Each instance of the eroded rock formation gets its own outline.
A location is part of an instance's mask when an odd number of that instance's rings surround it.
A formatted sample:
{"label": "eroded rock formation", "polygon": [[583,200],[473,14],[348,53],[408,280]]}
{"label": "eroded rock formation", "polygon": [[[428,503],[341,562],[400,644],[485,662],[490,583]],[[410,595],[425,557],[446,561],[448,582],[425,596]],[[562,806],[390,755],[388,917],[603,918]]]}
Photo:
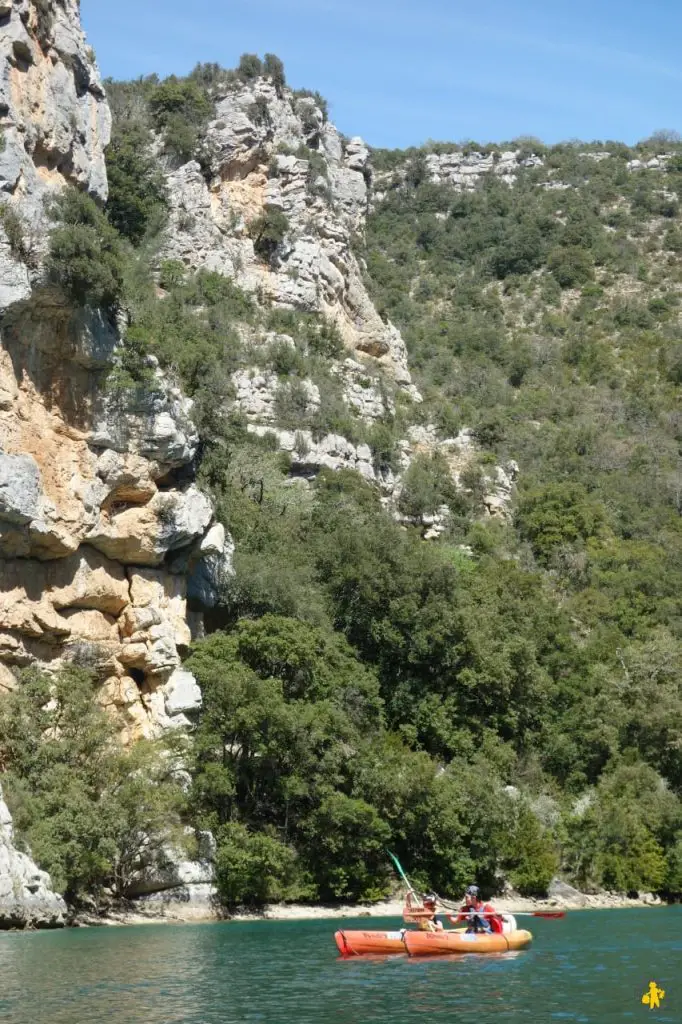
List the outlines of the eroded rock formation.
{"label": "eroded rock formation", "polygon": [[[208,128],[202,164],[194,160],[168,173],[167,180],[172,209],[164,257],[183,261],[188,267],[212,269],[235,279],[246,290],[259,293],[281,307],[321,313],[336,323],[349,350],[375,357],[397,383],[419,401],[420,396],[410,381],[405,344],[397,329],[380,318],[363,284],[362,270],[351,248],[352,235],[362,229],[367,211],[372,173],[367,149],[360,138],[346,140],[325,118],[311,97],[297,98],[286,88],[280,95],[270,82],[260,79],[251,85],[232,88],[216,101],[215,116]],[[253,227],[265,211],[281,211],[286,217],[289,227],[275,259],[267,261],[254,248]]]}
{"label": "eroded rock formation", "polygon": [[[201,607],[213,604],[222,577],[230,571],[231,541],[214,521],[211,503],[193,483],[193,462],[198,441],[191,419],[191,403],[153,366],[154,383],[142,391],[115,391],[106,382],[120,340],[117,325],[97,310],[67,308],[61,298],[40,287],[45,241],[46,198],[68,185],[76,185],[102,201],[107,193],[104,149],[109,140],[110,115],[94,59],[81,31],[78,0],[54,0],[50,4],[16,0],[0,6],[0,112],[6,147],[0,153],[0,561],[0,683],[10,689],[16,669],[36,663],[53,668],[70,659],[94,668],[101,684],[101,700],[119,715],[124,741],[187,723],[186,713],[199,707],[201,694],[179,664],[200,622]],[[26,229],[35,228],[35,245],[16,250],[4,209]]]}
{"label": "eroded rock formation", "polygon": [[0,791],[0,928],[60,927],[65,923],[66,907],[63,899],[52,891],[49,875],[38,868],[29,856],[16,848],[12,818]]}

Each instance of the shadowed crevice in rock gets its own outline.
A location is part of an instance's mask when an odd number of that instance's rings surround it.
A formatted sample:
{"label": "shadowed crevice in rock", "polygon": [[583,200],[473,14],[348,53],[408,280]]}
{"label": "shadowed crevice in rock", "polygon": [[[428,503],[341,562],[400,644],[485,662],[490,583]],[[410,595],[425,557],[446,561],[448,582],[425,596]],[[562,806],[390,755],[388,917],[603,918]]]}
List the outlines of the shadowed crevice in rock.
{"label": "shadowed crevice in rock", "polygon": [[104,383],[107,368],[111,365],[118,338],[113,326],[99,310],[81,309],[73,311],[66,308],[60,298],[48,290],[33,292],[30,299],[12,306],[4,315],[0,323],[2,346],[10,356],[16,384],[21,386],[26,378],[48,410],[56,410],[67,425],[85,431],[92,427],[96,404]]}

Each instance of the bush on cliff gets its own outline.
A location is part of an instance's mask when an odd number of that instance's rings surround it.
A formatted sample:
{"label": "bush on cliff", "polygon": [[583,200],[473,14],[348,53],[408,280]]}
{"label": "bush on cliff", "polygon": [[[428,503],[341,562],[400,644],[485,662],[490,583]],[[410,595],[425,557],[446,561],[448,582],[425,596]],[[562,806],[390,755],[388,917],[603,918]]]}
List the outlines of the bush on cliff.
{"label": "bush on cliff", "polygon": [[150,231],[157,230],[161,226],[167,205],[167,197],[162,174],[155,159],[150,154],[148,149],[150,141],[149,133],[140,124],[130,123],[114,127],[111,143],[107,151],[107,169],[109,185],[107,212],[112,225],[134,245],[138,245]]}
{"label": "bush on cliff", "polygon": [[0,761],[3,771],[3,784],[19,837],[28,843],[38,864],[51,874],[53,885],[73,904],[88,896],[99,899],[105,887],[121,897],[147,858],[176,835],[178,816],[184,804],[184,794],[173,773],[174,759],[160,747],[143,741],[127,751],[117,745],[115,723],[98,704],[92,677],[84,669],[66,668],[53,678],[30,669],[21,674],[18,688],[0,702]]}
{"label": "bush on cliff", "polygon": [[55,201],[51,212],[56,224],[50,236],[47,270],[48,280],[62,291],[66,299],[74,305],[101,306],[111,311],[121,296],[124,282],[124,264],[127,258],[119,234],[90,197],[74,188],[69,188]]}
{"label": "bush on cliff", "polygon": [[149,106],[154,126],[158,132],[163,134],[166,151],[182,162],[188,161],[194,157],[201,133],[213,110],[213,106],[205,89],[194,78],[180,79],[175,76],[170,76],[157,86],[149,98]]}

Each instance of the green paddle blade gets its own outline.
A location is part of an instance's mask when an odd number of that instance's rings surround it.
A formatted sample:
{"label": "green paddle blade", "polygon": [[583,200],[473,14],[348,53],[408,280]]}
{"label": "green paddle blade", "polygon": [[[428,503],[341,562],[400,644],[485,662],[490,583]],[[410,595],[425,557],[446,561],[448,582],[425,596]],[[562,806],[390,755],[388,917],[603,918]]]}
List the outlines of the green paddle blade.
{"label": "green paddle blade", "polygon": [[398,859],[391,851],[388,850],[386,851],[393,862],[399,875],[404,882],[411,891],[415,891],[414,890],[405,873]]}

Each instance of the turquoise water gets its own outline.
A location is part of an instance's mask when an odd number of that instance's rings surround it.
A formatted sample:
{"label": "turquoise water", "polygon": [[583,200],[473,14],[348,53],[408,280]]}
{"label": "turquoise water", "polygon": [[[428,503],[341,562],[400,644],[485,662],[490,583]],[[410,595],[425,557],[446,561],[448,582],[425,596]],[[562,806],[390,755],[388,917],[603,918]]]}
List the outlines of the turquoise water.
{"label": "turquoise water", "polygon": [[[104,1024],[249,1024],[254,1021],[269,1024],[404,1024],[438,1019],[485,1024],[515,1022],[671,1022],[682,1023],[682,908],[578,912],[556,921],[533,920],[534,945],[526,952],[417,961],[404,958],[339,960],[332,936],[336,927],[396,927],[396,921],[257,922],[191,926],[173,925],[88,929],[49,933],[0,935],[0,1020],[20,1024]],[[667,992],[659,1010],[649,1010],[640,1000],[652,979]]]}

